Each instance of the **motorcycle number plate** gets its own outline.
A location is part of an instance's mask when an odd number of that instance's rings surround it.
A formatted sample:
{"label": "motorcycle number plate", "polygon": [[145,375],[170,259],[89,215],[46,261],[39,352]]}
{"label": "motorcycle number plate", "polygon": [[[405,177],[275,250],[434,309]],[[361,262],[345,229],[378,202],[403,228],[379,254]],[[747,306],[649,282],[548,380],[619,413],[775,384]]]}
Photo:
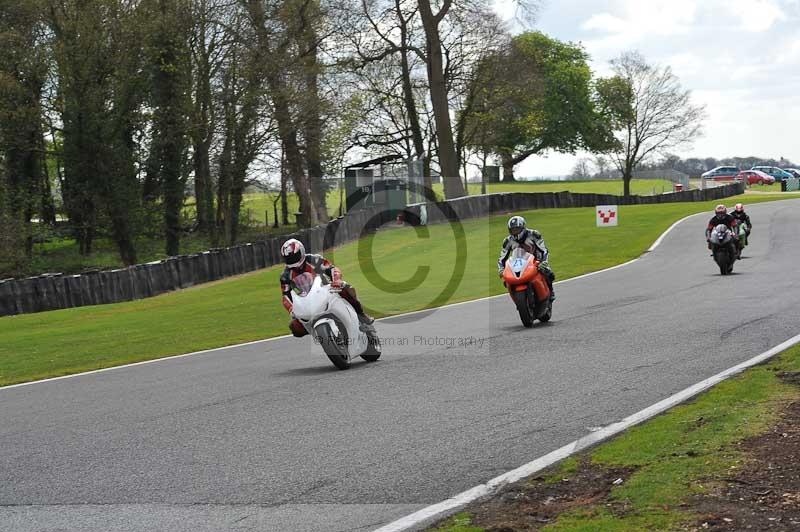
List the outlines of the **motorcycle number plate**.
{"label": "motorcycle number plate", "polygon": [[511,266],[513,271],[517,272],[522,270],[526,264],[526,260],[525,260],[521,258],[515,258],[513,261]]}

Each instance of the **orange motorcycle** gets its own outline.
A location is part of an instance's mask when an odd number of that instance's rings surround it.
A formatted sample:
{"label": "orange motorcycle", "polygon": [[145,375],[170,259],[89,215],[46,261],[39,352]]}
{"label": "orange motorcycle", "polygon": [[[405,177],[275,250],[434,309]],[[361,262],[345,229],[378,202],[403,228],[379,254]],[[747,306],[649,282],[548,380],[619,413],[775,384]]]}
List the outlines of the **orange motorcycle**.
{"label": "orange motorcycle", "polygon": [[521,321],[525,327],[531,327],[534,321],[548,322],[552,315],[552,302],[550,298],[550,291],[547,281],[544,276],[539,270],[539,261],[531,254],[520,248],[516,248],[506,261],[502,277],[505,285],[508,289],[509,293],[517,308]]}

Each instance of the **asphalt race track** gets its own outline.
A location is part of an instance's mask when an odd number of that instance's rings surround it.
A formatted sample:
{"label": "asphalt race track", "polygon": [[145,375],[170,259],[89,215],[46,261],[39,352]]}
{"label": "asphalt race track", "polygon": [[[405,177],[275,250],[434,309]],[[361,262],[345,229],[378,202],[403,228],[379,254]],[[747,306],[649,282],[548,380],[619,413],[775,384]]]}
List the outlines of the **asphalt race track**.
{"label": "asphalt race track", "polygon": [[507,296],[383,320],[377,325],[386,345],[383,360],[373,364],[357,362],[350,371],[338,372],[309,340],[289,338],[0,391],[0,531],[220,531],[367,531],[474,486],[656,402],[692,384],[764,351],[800,332],[800,199],[752,206],[748,210],[755,224],[752,243],[730,277],[721,277],[704,244],[703,230],[709,215],[694,216],[676,227],[657,249],[631,265],[558,285],[553,322],[524,330]]}

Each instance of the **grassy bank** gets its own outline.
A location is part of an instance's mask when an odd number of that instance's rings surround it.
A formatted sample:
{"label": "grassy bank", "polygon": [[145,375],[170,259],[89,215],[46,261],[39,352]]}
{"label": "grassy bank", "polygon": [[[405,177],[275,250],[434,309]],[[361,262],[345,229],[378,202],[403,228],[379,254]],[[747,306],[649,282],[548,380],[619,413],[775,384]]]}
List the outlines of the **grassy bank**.
{"label": "grassy bank", "polygon": [[[103,237],[95,239],[93,253],[82,256],[74,239],[62,235],[46,234],[52,231],[42,230],[46,233],[38,236],[46,241],[35,245],[31,262],[24,272],[15,273],[16,276],[41,274],[47,272],[58,272],[68,274],[79,273],[88,269],[110,269],[122,267],[117,248],[112,239]],[[300,209],[297,196],[291,192],[288,196],[289,225],[271,226],[275,222],[273,207],[274,194],[258,193],[248,193],[243,196],[241,216],[244,225],[249,228],[238,239],[243,242],[290,233],[296,230],[294,213]],[[572,192],[622,194],[623,187],[621,180],[605,180],[601,181],[545,181],[489,184],[488,193],[505,192],[547,192],[568,190]],[[142,237],[135,242],[139,261],[143,263],[166,258],[164,239]],[[638,195],[648,195],[671,190],[671,182],[662,180],[633,180],[632,193]],[[181,253],[188,254],[212,248],[212,243],[206,236],[198,234],[187,234],[181,238]],[[326,197],[329,214],[334,217],[339,215],[339,208],[342,198],[338,190],[330,190]],[[184,214],[187,220],[194,219],[194,199],[188,197]],[[470,194],[480,194],[480,185],[470,184],[469,188]],[[4,278],[3,271],[11,272],[11,266],[0,263],[0,278]],[[438,197],[443,197],[443,188],[441,184],[433,186]]]}
{"label": "grassy bank", "polygon": [[[709,508],[697,500],[729,482],[748,483],[736,478],[739,472],[751,467],[752,456],[743,450],[742,441],[764,434],[779,421],[779,413],[789,402],[800,400],[800,388],[789,381],[796,381],[800,371],[800,346],[783,353],[771,363],[752,368],[739,376],[718,385],[689,403],[677,407],[580,456],[573,457],[545,472],[509,488],[515,497],[497,497],[491,501],[474,505],[434,530],[441,532],[480,532],[494,528],[558,531],[622,531],[683,530],[699,528]],[[547,505],[556,511],[548,513]],[[703,508],[702,515],[694,508]],[[546,493],[551,500],[543,500]]]}
{"label": "grassy bank", "polygon": [[[287,316],[280,303],[278,286],[279,268],[272,268],[239,277],[138,301],[0,318],[0,386],[166,356],[286,334]],[[326,253],[345,273],[345,278],[357,287],[362,299],[374,315],[383,316],[502,293],[495,268],[500,242],[506,234],[505,215],[463,222],[463,279],[453,275],[453,263],[459,255],[459,244],[448,223],[420,229],[398,228],[383,230],[372,236]],[[532,211],[523,213],[533,226],[542,231],[551,250],[553,266],[560,280],[625,262],[641,254],[674,221],[688,214],[712,210],[713,202],[620,207],[620,227],[596,229],[593,208]]]}

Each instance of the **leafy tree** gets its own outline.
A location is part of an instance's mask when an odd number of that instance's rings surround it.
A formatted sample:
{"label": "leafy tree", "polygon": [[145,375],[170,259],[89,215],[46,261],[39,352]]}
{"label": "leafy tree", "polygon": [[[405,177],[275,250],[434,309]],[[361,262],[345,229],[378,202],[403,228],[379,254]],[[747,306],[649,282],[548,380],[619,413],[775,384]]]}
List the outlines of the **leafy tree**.
{"label": "leafy tree", "polygon": [[602,152],[614,144],[606,118],[595,105],[586,53],[580,46],[558,41],[539,32],[528,32],[514,37],[507,48],[483,61],[482,74],[476,78],[476,101],[465,120],[473,129],[488,132],[480,142],[499,156],[503,167],[503,181],[514,181],[513,167],[531,156],[551,150],[573,154],[578,148]]}
{"label": "leafy tree", "polygon": [[153,133],[150,148],[148,175],[145,184],[145,199],[154,199],[158,190],[163,201],[163,211],[166,240],[165,251],[167,255],[177,255],[180,251],[180,216],[184,201],[184,192],[188,172],[189,116],[191,103],[189,97],[191,77],[190,48],[190,9],[185,0],[150,0],[144,3],[148,16],[148,57],[153,115]]}
{"label": "leafy tree", "polygon": [[145,91],[141,74],[143,61],[141,23],[138,7],[118,0],[72,0],[50,3],[48,22],[54,36],[53,49],[57,66],[63,135],[64,184],[62,192],[66,209],[82,254],[90,254],[100,218],[105,215],[110,222],[111,233],[125,265],[136,263],[135,236],[140,190],[136,169],[136,138],[140,129],[141,98]]}
{"label": "leafy tree", "polygon": [[33,0],[11,1],[2,0],[0,4],[0,157],[2,161],[0,168],[0,183],[3,187],[3,196],[0,207],[3,211],[4,221],[14,228],[15,233],[9,234],[8,238],[16,243],[21,256],[30,256],[32,251],[31,219],[35,216],[53,221],[53,207],[44,166],[44,143],[41,117],[42,111],[42,94],[46,80],[48,67],[46,53],[47,43],[39,3]]}

